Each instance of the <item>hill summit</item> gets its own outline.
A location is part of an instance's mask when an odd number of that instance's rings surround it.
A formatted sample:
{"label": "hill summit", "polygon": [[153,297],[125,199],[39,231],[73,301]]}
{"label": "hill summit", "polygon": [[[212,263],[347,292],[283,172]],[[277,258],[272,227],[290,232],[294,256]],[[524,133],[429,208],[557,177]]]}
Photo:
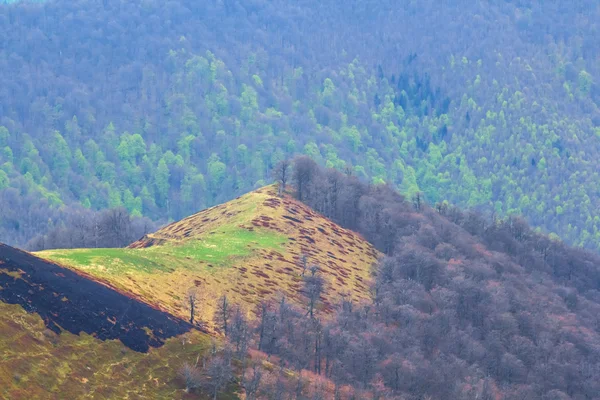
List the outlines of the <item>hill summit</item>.
{"label": "hill summit", "polygon": [[339,226],[288,195],[277,196],[274,186],[267,186],[223,204],[207,209],[143,237],[125,249],[93,249],[53,250],[37,253],[40,257],[52,260],[68,268],[83,272],[105,283],[132,294],[159,308],[181,317],[186,317],[184,297],[189,288],[198,288],[201,319],[209,321],[216,307],[217,299],[224,295],[234,302],[251,309],[259,302],[282,294],[294,302],[301,302],[302,276],[316,266],[325,283],[321,304],[325,311],[343,295],[355,300],[368,299],[371,267],[378,259],[379,252],[358,234]]}
{"label": "hill summit", "polygon": [[185,363],[192,365],[208,353],[210,335],[187,324],[189,313],[184,300],[192,287],[198,292],[198,309],[196,315],[208,330],[215,330],[212,320],[219,298],[226,295],[231,303],[239,306],[248,314],[257,309],[256,304],[285,297],[290,304],[305,302],[303,279],[315,266],[325,285],[319,303],[320,315],[333,314],[333,307],[343,295],[346,299],[367,300],[372,282],[371,269],[381,254],[358,234],[339,226],[288,195],[278,196],[275,187],[267,186],[221,205],[207,209],[143,237],[126,248],[56,250],[44,251],[33,255],[0,244],[0,388],[0,398],[126,398],[178,398],[186,396],[178,372]]}
{"label": "hill summit", "polygon": [[[440,203],[431,209],[418,195],[409,202],[389,186],[368,184],[334,170],[321,170],[304,156],[294,160],[296,194],[303,204],[269,186],[169,225],[123,249],[50,250],[39,254],[55,261],[27,272],[34,260],[7,250],[0,271],[0,291],[7,300],[14,293],[37,295],[36,275],[45,274],[51,277],[41,288],[48,301],[33,309],[0,302],[0,330],[8,340],[0,344],[0,374],[12,394],[28,393],[27,387],[38,375],[54,384],[53,393],[76,393],[70,373],[82,381],[96,379],[87,389],[100,397],[124,398],[126,393],[161,393],[162,398],[185,398],[191,395],[244,393],[250,398],[270,398],[275,392],[302,393],[308,398],[334,398],[339,388],[340,399],[365,398],[541,399],[591,399],[597,397],[598,333],[600,261],[597,255],[567,246],[534,231],[520,218],[492,219]],[[64,301],[58,289],[77,277],[105,285],[93,285],[97,292],[116,291],[102,298],[64,295],[75,317],[78,309],[97,314],[99,329],[113,336],[97,335],[96,330],[72,329],[55,334],[66,319],[53,314],[52,305]],[[148,358],[138,355],[147,348],[119,351],[111,323],[127,326],[119,339],[127,346],[129,336],[148,337]],[[127,319],[128,313],[138,314],[126,304],[132,300],[145,303],[135,306],[153,312],[167,311],[162,320]],[[93,304],[118,295],[127,299],[114,305],[109,314],[95,313]],[[98,369],[122,374],[113,391],[105,377],[95,378],[87,371]],[[44,368],[70,378],[57,378],[28,367],[42,353]],[[191,328],[181,322],[191,314],[200,318],[209,332]],[[223,350],[208,346],[206,333],[222,332]],[[198,297],[196,313],[185,308],[191,288]],[[74,345],[103,358],[92,365]],[[232,359],[252,362],[234,369]],[[172,326],[175,338],[158,325]],[[16,291],[23,282],[30,282],[30,288]],[[227,296],[231,308],[226,308],[220,297]],[[130,388],[132,370],[138,375]],[[343,229],[340,225],[357,229],[358,233]],[[75,289],[85,294],[83,284]],[[36,391],[48,386],[40,382]],[[248,316],[253,309],[258,318]]]}

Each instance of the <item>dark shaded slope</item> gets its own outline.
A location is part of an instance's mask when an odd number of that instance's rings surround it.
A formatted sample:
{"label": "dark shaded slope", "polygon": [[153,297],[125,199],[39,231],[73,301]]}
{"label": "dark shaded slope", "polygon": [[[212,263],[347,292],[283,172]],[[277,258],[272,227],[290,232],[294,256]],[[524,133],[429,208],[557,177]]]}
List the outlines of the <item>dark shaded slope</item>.
{"label": "dark shaded slope", "polygon": [[19,304],[28,312],[37,313],[43,318],[47,327],[58,333],[63,329],[75,334],[83,332],[93,335],[102,340],[118,339],[128,347],[136,351],[145,352],[151,347],[160,347],[165,339],[185,333],[191,329],[190,325],[137,300],[52,263],[47,262],[25,252],[0,244],[0,300],[7,303]]}

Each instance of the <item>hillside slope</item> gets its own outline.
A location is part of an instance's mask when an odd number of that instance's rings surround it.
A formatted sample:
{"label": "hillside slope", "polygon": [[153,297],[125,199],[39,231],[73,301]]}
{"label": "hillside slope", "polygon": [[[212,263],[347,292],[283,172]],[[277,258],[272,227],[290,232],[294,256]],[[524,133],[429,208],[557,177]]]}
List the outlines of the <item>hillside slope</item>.
{"label": "hillside slope", "polygon": [[[209,337],[180,320],[157,310],[138,300],[118,292],[72,271],[42,260],[20,251],[0,244],[0,399],[40,399],[173,398],[182,398],[181,383],[176,379],[177,371],[184,362],[192,362],[209,347]],[[181,335],[185,335],[186,339],[183,346]]]}
{"label": "hillside slope", "polygon": [[[202,320],[208,325],[217,298],[224,294],[249,313],[258,301],[269,302],[243,329],[250,350],[239,353],[252,359],[238,366],[234,374],[241,379],[242,365],[250,367],[238,385],[253,389],[257,399],[272,398],[274,393],[286,393],[292,398],[332,398],[339,388],[341,400],[356,398],[417,399],[428,397],[446,399],[544,400],[595,399],[599,393],[600,255],[567,246],[533,231],[519,218],[485,220],[480,214],[442,205],[434,209],[416,200],[410,202],[387,186],[369,185],[333,170],[321,170],[307,164],[304,168],[315,168],[302,193],[303,201],[321,210],[330,220],[289,196],[277,197],[273,187],[266,187],[168,226],[122,249],[57,250],[40,253],[44,257],[57,260],[68,269],[7,247],[0,247],[0,369],[3,395],[13,398],[60,398],[63,393],[96,398],[185,398],[181,382],[175,378],[176,368],[205,354],[208,336],[196,330],[171,338],[168,330],[153,328],[166,318],[185,330],[187,325],[157,310],[161,308],[180,317],[188,317],[182,299],[190,286],[199,289]],[[301,289],[301,253],[307,254],[307,265],[318,264],[326,284],[316,315],[308,313]],[[147,338],[148,353],[132,352],[116,341],[100,338],[123,337],[133,333],[136,340]],[[57,336],[52,332],[81,321],[99,326],[99,333],[72,335],[82,329],[71,327]],[[387,254],[381,255],[359,235],[331,222],[356,229]],[[148,304],[128,305],[138,298],[152,305],[152,320],[144,320]],[[224,337],[234,348],[240,335]],[[116,312],[117,335],[110,336]],[[75,292],[65,296],[61,284]],[[106,301],[113,296],[122,296],[122,301]],[[280,293],[292,301],[278,302]],[[374,261],[376,274],[370,273]]]}
{"label": "hillside slope", "polygon": [[[272,317],[277,323],[274,345],[265,346],[266,351],[281,358],[290,365],[297,365],[333,380],[338,385],[348,384],[359,390],[371,390],[371,396],[358,393],[355,398],[491,400],[596,400],[600,391],[600,255],[572,247],[534,231],[520,218],[489,218],[442,204],[432,209],[416,198],[408,201],[388,186],[368,185],[337,171],[320,169],[305,157],[294,162],[296,176],[309,177],[296,184],[296,195],[342,226],[355,229],[387,255],[377,265],[371,302],[360,306],[347,302],[336,309],[335,317],[312,329],[305,329],[307,317],[301,310],[290,319],[275,309]],[[319,345],[313,349],[302,344],[312,340]]]}
{"label": "hillside slope", "polygon": [[307,275],[309,267],[316,265],[325,281],[325,290],[322,296],[324,312],[344,294],[355,300],[368,300],[372,266],[377,260],[379,252],[357,234],[342,228],[287,195],[282,198],[276,196],[275,187],[269,186],[250,193],[224,204],[210,208],[146,236],[126,249],[89,249],[41,251],[38,256],[52,260],[76,271],[82,271],[98,279],[142,298],[160,308],[184,318],[188,316],[183,298],[192,286],[199,290],[201,319],[210,325],[219,297],[226,294],[231,302],[242,304],[249,311],[260,301],[284,295],[297,303],[302,301],[302,255],[306,255]]}

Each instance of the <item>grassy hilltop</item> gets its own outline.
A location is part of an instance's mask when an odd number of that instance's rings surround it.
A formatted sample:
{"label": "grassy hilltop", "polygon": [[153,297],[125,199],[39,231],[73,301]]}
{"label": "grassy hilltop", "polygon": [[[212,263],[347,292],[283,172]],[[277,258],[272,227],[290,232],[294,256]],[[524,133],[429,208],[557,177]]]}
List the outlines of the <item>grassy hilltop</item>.
{"label": "grassy hilltop", "polygon": [[[380,254],[358,235],[340,227],[288,196],[278,198],[273,187],[265,187],[227,203],[203,211],[151,234],[123,249],[84,249],[43,251],[36,256],[75,272],[78,276],[100,282],[131,298],[184,319],[189,318],[182,299],[190,286],[198,286],[201,292],[199,317],[210,327],[217,299],[226,294],[232,302],[240,304],[250,313],[255,303],[282,295],[297,303],[301,301],[302,255],[307,255],[306,266],[318,265],[325,282],[322,305],[324,311],[343,294],[358,300],[368,298],[371,267]],[[165,340],[163,345],[150,348],[147,353],[133,351],[118,340],[100,340],[101,334],[74,333],[64,329],[58,334],[49,329],[48,321],[32,306],[28,312],[17,304],[0,303],[0,397],[15,399],[80,398],[187,398],[177,372],[185,362],[193,363],[210,348],[211,335],[195,330]],[[20,271],[0,268],[0,277],[11,283],[30,279]],[[43,290],[57,291],[49,282]],[[6,251],[8,261],[14,257]],[[0,290],[17,290],[8,286]]]}
{"label": "grassy hilltop", "polygon": [[281,198],[276,196],[274,187],[269,186],[252,192],[227,203],[203,211],[146,236],[125,249],[84,249],[43,251],[36,255],[75,270],[82,271],[105,283],[131,293],[147,302],[182,318],[187,318],[183,297],[190,287],[197,286],[201,294],[201,319],[207,322],[211,320],[218,298],[225,294],[234,302],[247,306],[248,310],[261,300],[284,294],[293,301],[301,301],[302,254],[307,256],[307,267],[317,265],[326,281],[323,303],[326,308],[342,295],[350,295],[354,300],[367,299],[371,265],[377,260],[378,252],[358,235],[340,227],[288,196]]}

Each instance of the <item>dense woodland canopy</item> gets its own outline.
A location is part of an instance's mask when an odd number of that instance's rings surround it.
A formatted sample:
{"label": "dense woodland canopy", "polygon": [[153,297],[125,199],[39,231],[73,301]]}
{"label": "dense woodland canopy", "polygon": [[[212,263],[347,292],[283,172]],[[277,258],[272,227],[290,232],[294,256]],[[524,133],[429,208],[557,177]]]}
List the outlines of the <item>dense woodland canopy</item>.
{"label": "dense woodland canopy", "polygon": [[155,0],[52,0],[41,3],[25,1],[0,5],[0,241],[22,245],[35,236],[65,224],[74,206],[98,210],[123,206],[134,216],[177,219],[266,183],[276,162],[296,154],[308,154],[320,164],[339,169],[350,168],[360,179],[391,184],[409,196],[421,192],[430,204],[445,200],[463,207],[480,209],[500,215],[521,214],[534,226],[559,235],[570,243],[597,249],[600,243],[598,155],[600,151],[600,5],[595,0],[567,1],[369,1]]}
{"label": "dense woodland canopy", "polygon": [[[344,299],[331,316],[318,297],[326,288],[319,276],[319,265],[311,266],[303,276],[305,309],[294,308],[287,299],[258,305],[256,322],[248,325],[240,311],[232,304],[217,310],[216,320],[237,352],[250,346],[275,357],[288,369],[313,371],[311,387],[302,374],[273,373],[251,365],[241,383],[250,399],[288,398],[282,392],[298,399],[335,398],[498,400],[545,400],[596,399],[600,390],[600,291],[600,257],[594,253],[570,247],[533,231],[519,218],[487,219],[475,212],[465,213],[442,204],[429,208],[418,196],[408,201],[388,186],[370,186],[334,170],[322,170],[310,160],[298,159],[292,178],[297,196],[342,225],[358,230],[386,255],[375,268],[371,302],[358,304]],[[334,382],[334,389],[314,384],[321,378]]]}

